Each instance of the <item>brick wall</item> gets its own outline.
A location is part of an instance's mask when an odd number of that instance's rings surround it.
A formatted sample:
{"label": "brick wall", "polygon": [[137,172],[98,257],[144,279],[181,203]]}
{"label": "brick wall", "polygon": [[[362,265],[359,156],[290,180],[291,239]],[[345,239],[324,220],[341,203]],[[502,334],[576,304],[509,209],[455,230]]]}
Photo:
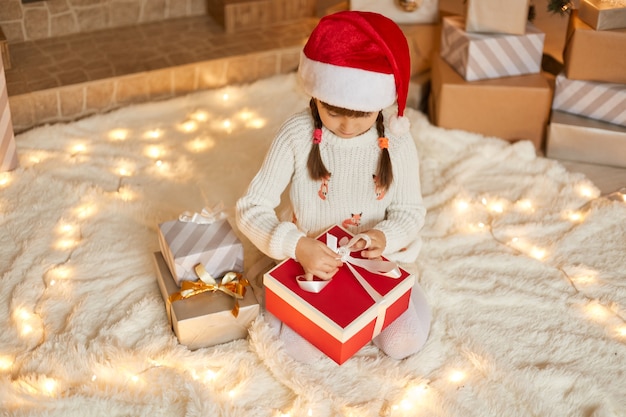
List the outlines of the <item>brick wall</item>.
{"label": "brick wall", "polygon": [[9,43],[57,37],[70,34],[158,21],[174,18],[203,15],[207,13],[207,0],[49,0],[23,4],[20,0],[0,0],[0,25]]}

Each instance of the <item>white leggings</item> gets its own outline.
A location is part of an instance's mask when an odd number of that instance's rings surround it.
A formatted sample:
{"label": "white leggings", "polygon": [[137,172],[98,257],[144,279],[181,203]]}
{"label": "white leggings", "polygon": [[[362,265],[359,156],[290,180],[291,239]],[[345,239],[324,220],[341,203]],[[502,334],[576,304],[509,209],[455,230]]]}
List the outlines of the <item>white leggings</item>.
{"label": "white leggings", "polygon": [[[426,300],[425,294],[417,282],[413,288],[408,309],[371,341],[389,356],[398,360],[403,359],[419,351],[427,340],[430,328],[431,318],[431,312]],[[286,350],[296,360],[306,363],[312,363],[324,356],[324,354],[302,337],[267,311],[266,316],[272,328],[283,342]]]}

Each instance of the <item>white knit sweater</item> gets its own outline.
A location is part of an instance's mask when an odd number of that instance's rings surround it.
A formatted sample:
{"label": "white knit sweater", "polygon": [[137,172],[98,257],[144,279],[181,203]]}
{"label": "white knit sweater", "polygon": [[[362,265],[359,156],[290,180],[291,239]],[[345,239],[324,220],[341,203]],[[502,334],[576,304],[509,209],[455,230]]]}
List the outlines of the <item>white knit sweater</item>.
{"label": "white knit sweater", "polygon": [[[400,137],[391,135],[386,128],[393,171],[393,183],[382,199],[378,200],[374,177],[381,151],[378,146],[378,136],[375,126],[363,134],[350,139],[339,138],[324,127],[320,149],[322,159],[331,174],[326,187],[318,180],[311,180],[306,166],[313,135],[313,118],[307,110],[294,115],[283,124],[272,144],[259,171],[250,184],[247,193],[238,200],[236,207],[237,226],[260,251],[275,259],[295,258],[296,243],[303,236],[316,237],[335,224],[341,225],[354,234],[374,228],[385,233],[387,244],[384,255],[390,259],[400,262],[414,262],[421,247],[419,232],[423,225],[426,210],[422,202],[417,151],[410,133]],[[280,219],[276,213],[283,191],[290,185],[289,195],[294,218]]]}

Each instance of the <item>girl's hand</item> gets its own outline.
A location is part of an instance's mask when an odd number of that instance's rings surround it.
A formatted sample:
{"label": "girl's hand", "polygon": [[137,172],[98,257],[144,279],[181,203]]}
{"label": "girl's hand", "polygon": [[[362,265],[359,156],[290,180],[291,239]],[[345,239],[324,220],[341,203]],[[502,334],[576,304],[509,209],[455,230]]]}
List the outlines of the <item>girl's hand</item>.
{"label": "girl's hand", "polygon": [[370,229],[369,231],[362,233],[366,235],[370,238],[369,247],[368,242],[364,239],[359,239],[352,247],[357,250],[362,249],[361,254],[364,258],[372,259],[381,257],[384,250],[386,246],[386,238],[383,232],[375,229]]}
{"label": "girl's hand", "polygon": [[343,264],[336,253],[329,248],[323,243],[315,239],[306,237],[301,237],[297,244],[295,253],[297,261],[301,264],[305,272],[305,279],[311,281],[315,276],[323,280],[330,280],[337,272]]}

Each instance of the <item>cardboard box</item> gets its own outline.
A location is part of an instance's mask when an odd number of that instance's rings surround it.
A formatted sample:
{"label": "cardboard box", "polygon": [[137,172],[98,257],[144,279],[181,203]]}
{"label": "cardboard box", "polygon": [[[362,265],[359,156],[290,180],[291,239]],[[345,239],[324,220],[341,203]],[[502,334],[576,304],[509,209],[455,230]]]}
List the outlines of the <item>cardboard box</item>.
{"label": "cardboard box", "polygon": [[551,158],[582,162],[626,168],[626,128],[621,126],[559,111],[553,111],[548,131],[548,136],[546,148],[546,155]]}
{"label": "cardboard box", "polygon": [[8,97],[5,74],[2,60],[0,57],[0,172],[12,170],[18,167],[18,161],[11,114]]}
{"label": "cardboard box", "polygon": [[407,11],[401,7],[400,3],[396,0],[392,1],[370,0],[350,0],[350,10],[374,12],[384,15],[395,22],[401,24],[409,24],[436,23],[439,16],[439,11],[438,0],[422,0],[418,8],[412,11]]}
{"label": "cardboard box", "polygon": [[615,0],[611,3],[604,0],[581,0],[578,13],[581,20],[596,30],[606,30],[626,28],[626,1],[622,0]]}
{"label": "cardboard box", "polygon": [[399,25],[405,35],[409,46],[411,63],[411,75],[415,75],[430,70],[432,63],[432,58],[439,42],[440,34],[440,27],[436,24],[418,24],[414,25]]}
{"label": "cardboard box", "polygon": [[621,29],[597,31],[580,19],[576,10],[573,10],[570,15],[564,52],[563,56],[566,76],[570,79],[598,81],[626,84],[626,29]]}
{"label": "cardboard box", "polygon": [[541,149],[549,117],[552,100],[552,88],[546,76],[542,74],[535,74],[469,82],[465,80],[441,58],[434,59],[431,75],[431,109],[429,113],[432,124],[449,129],[459,129],[504,139],[510,141],[531,140],[537,150]]}
{"label": "cardboard box", "polygon": [[224,27],[227,33],[235,33],[239,31],[269,27],[289,21],[310,17],[314,17],[316,13],[316,4],[315,0],[208,0],[207,5],[207,12],[219,23]]}
{"label": "cardboard box", "polygon": [[464,21],[462,17],[444,17],[442,21],[441,48],[441,56],[468,81],[473,81],[483,79],[489,79],[526,74],[535,74],[540,72],[545,38],[545,34],[531,24],[527,24],[526,34],[522,35],[469,33],[464,30]]}
{"label": "cardboard box", "polygon": [[555,91],[552,108],[558,110],[580,115],[599,120],[620,125],[626,127],[626,84],[607,83],[590,81],[576,80],[570,80],[563,74],[559,74],[556,78]]}
{"label": "cardboard box", "polygon": [[178,286],[183,280],[196,281],[198,278],[194,271],[194,266],[201,263],[209,273],[215,277],[221,277],[228,271],[243,272],[244,258],[243,246],[235,234],[231,226],[225,218],[210,224],[200,224],[175,220],[162,223],[158,228],[160,248]]}
{"label": "cardboard box", "polygon": [[[303,269],[297,261],[289,259],[282,262],[264,275],[266,309],[322,351],[337,363],[342,364],[371,340],[408,308],[411,291],[416,277],[399,268],[400,278],[392,278],[374,273],[358,267],[354,267],[366,282],[378,293],[379,301],[375,302],[352,272],[346,262],[324,289],[317,293],[305,291],[298,284],[296,277],[303,274]],[[352,236],[349,232],[339,226],[335,226],[317,238],[321,241],[327,242],[327,232],[339,238]],[[361,257],[355,252],[351,255],[356,258]]]}
{"label": "cardboard box", "polygon": [[527,26],[528,15],[530,4],[530,0],[467,0],[466,17],[467,18],[465,28],[469,32],[496,33],[505,33],[517,35],[521,35],[525,33]]}
{"label": "cardboard box", "polygon": [[180,291],[161,252],[155,252],[153,256],[159,289],[166,305],[167,316],[174,332],[180,343],[193,350],[247,337],[249,326],[259,314],[260,308],[251,287],[247,288],[243,299],[239,300],[239,309],[237,317],[233,316],[232,311],[235,302],[234,298],[220,292],[205,292],[183,300],[171,302],[169,297]]}

